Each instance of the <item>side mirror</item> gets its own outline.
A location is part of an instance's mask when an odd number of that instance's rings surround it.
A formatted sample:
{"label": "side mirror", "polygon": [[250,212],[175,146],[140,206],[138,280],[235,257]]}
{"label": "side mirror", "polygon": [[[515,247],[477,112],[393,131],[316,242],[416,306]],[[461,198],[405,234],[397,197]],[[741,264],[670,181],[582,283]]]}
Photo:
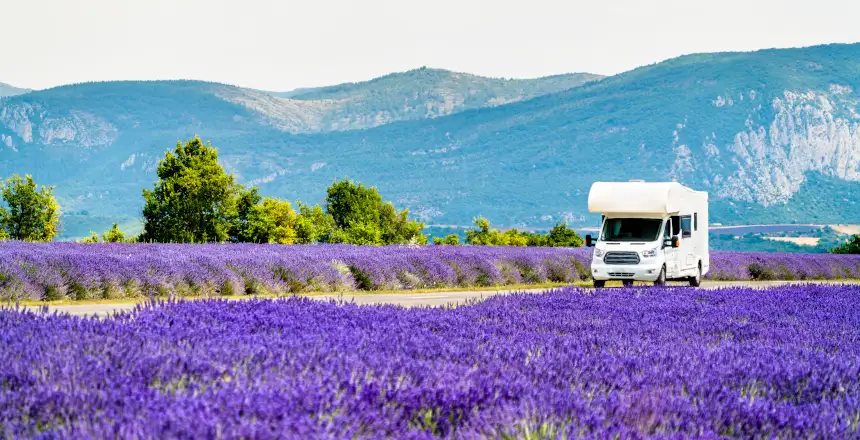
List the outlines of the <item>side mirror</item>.
{"label": "side mirror", "polygon": [[677,236],[673,236],[671,240],[672,242],[672,247],[675,248],[679,248],[680,246],[680,240],[678,236],[676,235]]}
{"label": "side mirror", "polygon": [[593,237],[589,234],[585,236],[585,243],[586,247],[593,247],[594,245],[594,241]]}
{"label": "side mirror", "polygon": [[662,245],[663,248],[672,247],[672,240],[670,239],[664,239]]}

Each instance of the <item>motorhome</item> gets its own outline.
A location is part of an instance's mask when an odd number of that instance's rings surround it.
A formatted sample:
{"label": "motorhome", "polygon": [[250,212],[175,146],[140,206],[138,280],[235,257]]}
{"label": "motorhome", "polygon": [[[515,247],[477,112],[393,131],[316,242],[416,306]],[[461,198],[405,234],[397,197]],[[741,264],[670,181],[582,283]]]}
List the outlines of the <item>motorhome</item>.
{"label": "motorhome", "polygon": [[625,285],[632,285],[634,281],[648,281],[661,286],[668,280],[687,280],[691,286],[698,286],[709,269],[708,216],[708,193],[695,191],[676,182],[656,182],[630,181],[626,182],[597,182],[592,185],[588,198],[589,212],[602,214],[601,226],[597,237],[586,235],[586,245],[594,248],[591,266],[591,271],[595,287],[603,287],[608,280],[620,280]]}

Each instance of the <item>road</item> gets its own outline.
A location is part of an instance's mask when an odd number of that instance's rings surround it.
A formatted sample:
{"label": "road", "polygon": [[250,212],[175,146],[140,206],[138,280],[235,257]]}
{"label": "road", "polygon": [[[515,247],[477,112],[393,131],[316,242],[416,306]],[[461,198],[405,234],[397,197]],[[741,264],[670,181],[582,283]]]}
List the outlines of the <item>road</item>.
{"label": "road", "polygon": [[[389,304],[407,307],[424,306],[438,306],[454,304],[462,304],[468,301],[480,300],[493,296],[509,294],[513,292],[541,293],[552,289],[520,289],[514,290],[454,291],[450,292],[414,293],[410,292],[377,294],[372,293],[337,295],[308,295],[307,298],[324,301],[335,300],[364,305],[381,304]],[[132,310],[137,305],[132,303],[118,303],[112,304],[54,305],[48,307],[49,312],[58,312],[81,316],[89,315],[104,316],[117,312]],[[860,284],[860,281],[768,281],[754,282],[734,281],[732,282],[709,282],[703,283],[701,288],[708,289],[714,289],[728,287],[747,287],[764,288],[784,285],[801,284]],[[41,306],[24,306],[27,308],[36,309]]]}

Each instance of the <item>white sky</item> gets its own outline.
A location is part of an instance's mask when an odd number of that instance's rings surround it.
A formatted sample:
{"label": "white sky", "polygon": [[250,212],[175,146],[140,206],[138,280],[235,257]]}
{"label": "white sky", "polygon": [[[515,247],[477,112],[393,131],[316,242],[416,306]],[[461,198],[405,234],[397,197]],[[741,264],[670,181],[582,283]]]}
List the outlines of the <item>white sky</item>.
{"label": "white sky", "polygon": [[493,0],[358,0],[0,0],[0,81],[21,87],[44,88],[73,82],[128,79],[201,79],[277,91],[363,80],[424,65],[497,77],[531,77],[570,72],[613,74],[687,53],[804,46],[826,43],[860,41],[860,1],[854,0]]}

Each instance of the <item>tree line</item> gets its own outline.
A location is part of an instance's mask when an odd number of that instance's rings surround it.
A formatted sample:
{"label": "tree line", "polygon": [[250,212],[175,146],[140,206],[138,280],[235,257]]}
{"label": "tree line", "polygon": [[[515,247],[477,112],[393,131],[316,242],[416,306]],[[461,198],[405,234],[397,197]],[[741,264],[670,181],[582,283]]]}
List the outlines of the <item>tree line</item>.
{"label": "tree line", "polygon": [[427,244],[427,237],[421,234],[424,224],[409,219],[409,210],[397,211],[391,202],[383,200],[377,189],[344,179],[328,187],[325,208],[318,205],[311,206],[298,201],[296,210],[288,200],[261,196],[256,187],[248,188],[241,184],[218,163],[218,151],[196,137],[185,143],[178,143],[174,151],[165,153],[157,168],[157,180],[152,189],[143,189],[145,203],[143,210],[144,230],[137,241],[189,243],[224,242],[272,243],[281,244],[344,243],[363,245],[404,244]]}
{"label": "tree line", "polygon": [[[398,211],[390,201],[385,201],[376,189],[347,179],[336,181],[327,189],[324,206],[307,204],[297,201],[295,209],[288,200],[261,196],[255,187],[248,188],[241,184],[218,163],[218,150],[196,137],[186,142],[179,142],[158,164],[156,181],[152,189],[144,189],[142,193],[145,202],[143,210],[144,230],[139,236],[127,236],[115,222],[111,229],[100,235],[93,233],[82,242],[144,242],[177,243],[236,242],[289,244],[340,243],[361,245],[428,244],[428,237],[423,234],[425,224],[409,218],[409,209]],[[59,230],[60,208],[53,194],[54,187],[38,186],[31,176],[13,176],[0,183],[0,194],[4,203],[0,207],[0,240],[52,241]],[[465,244],[489,246],[551,246],[580,247],[584,240],[564,223],[558,223],[546,234],[511,229],[504,231],[491,227],[489,220],[478,216],[472,228],[465,230]],[[833,253],[860,253],[860,235],[854,235],[850,240],[832,249]],[[460,245],[460,236],[453,234],[443,237],[434,237],[431,242],[436,245]]]}
{"label": "tree line", "polygon": [[[564,223],[558,223],[546,234],[510,229],[503,232],[498,229],[491,227],[489,220],[482,216],[475,219],[473,227],[465,231],[465,243],[469,245],[504,246],[530,246],[553,247],[582,247],[584,240]],[[432,242],[436,245],[460,245],[460,237],[456,234],[450,234],[444,237],[434,237]]]}
{"label": "tree line", "polygon": [[[144,206],[142,212],[144,230],[140,235],[131,237],[121,231],[117,223],[100,236],[94,232],[81,242],[144,242],[177,243],[236,242],[289,244],[340,243],[361,245],[428,244],[428,237],[423,234],[425,224],[409,218],[408,208],[398,211],[390,201],[384,201],[377,189],[346,179],[336,181],[327,188],[324,206],[307,204],[297,201],[295,208],[288,200],[261,196],[256,187],[249,188],[241,184],[219,164],[217,149],[196,137],[184,143],[180,142],[159,161],[156,173],[158,178],[151,189],[143,189]],[[15,175],[2,184],[2,196],[6,207],[0,206],[0,238],[28,241],[52,241],[59,229],[59,207],[53,194],[54,187],[37,186],[30,175],[23,177]],[[475,229],[467,231],[466,243],[475,245],[544,246],[582,246],[582,239],[564,224],[559,224],[547,235],[509,230],[504,232],[491,228],[488,220],[481,217],[475,220]],[[459,245],[459,236],[452,235],[439,239],[434,237],[433,244]]]}

